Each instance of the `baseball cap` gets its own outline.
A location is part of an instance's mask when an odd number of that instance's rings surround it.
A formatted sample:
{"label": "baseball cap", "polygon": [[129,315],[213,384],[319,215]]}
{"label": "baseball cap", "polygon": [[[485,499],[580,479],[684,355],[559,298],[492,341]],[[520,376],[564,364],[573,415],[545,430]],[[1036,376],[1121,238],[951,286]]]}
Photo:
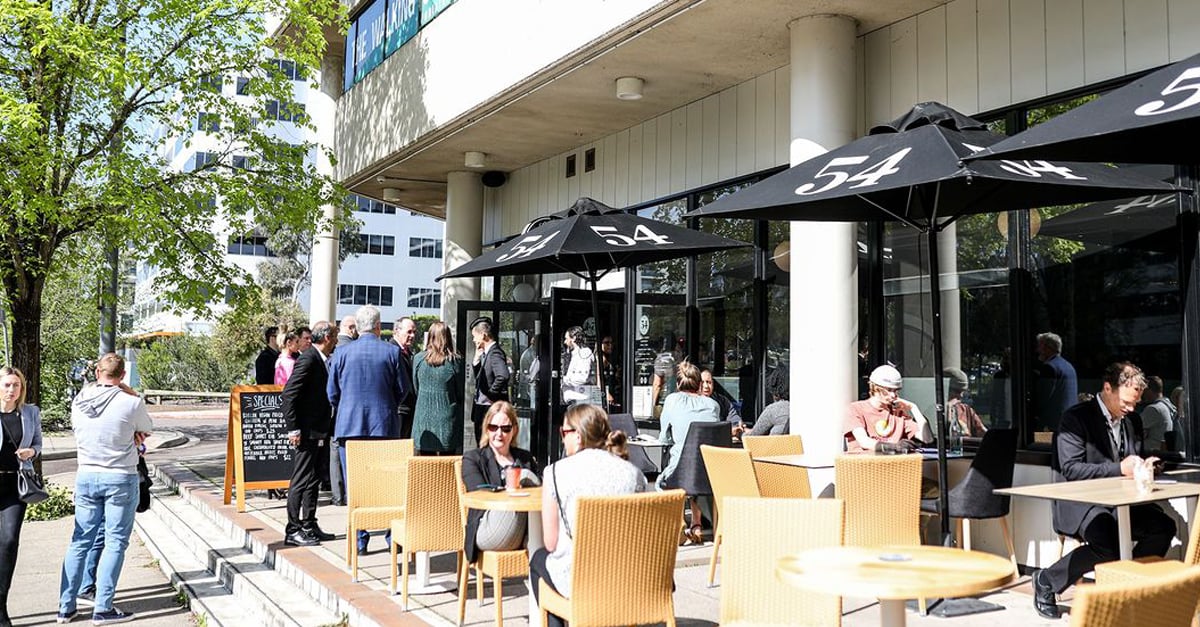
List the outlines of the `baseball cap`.
{"label": "baseball cap", "polygon": [[873,370],[869,378],[869,382],[878,386],[893,389],[898,389],[902,387],[903,381],[901,374],[895,367],[886,364],[878,367]]}

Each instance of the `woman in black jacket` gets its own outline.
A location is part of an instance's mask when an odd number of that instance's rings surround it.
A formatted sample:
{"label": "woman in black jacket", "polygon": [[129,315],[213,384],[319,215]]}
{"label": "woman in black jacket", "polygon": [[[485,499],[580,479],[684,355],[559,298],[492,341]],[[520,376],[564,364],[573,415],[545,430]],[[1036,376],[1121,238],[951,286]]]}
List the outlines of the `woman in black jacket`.
{"label": "woman in black jacket", "polygon": [[[521,468],[521,482],[528,484],[539,485],[540,468],[531,452],[512,446],[520,430],[515,409],[507,401],[497,401],[491,405],[483,420],[483,433],[478,448],[466,451],[462,459],[462,472],[464,484],[468,491],[504,488],[508,467]],[[467,520],[464,551],[468,562],[475,561],[478,550],[513,550],[523,546],[527,525],[527,514],[518,512],[486,511],[469,509]]]}

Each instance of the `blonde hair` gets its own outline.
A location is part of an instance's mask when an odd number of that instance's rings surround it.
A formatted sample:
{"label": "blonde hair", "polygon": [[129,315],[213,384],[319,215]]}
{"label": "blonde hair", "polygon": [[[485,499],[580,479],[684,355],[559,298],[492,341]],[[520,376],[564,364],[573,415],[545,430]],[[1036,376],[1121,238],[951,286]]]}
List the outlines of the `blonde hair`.
{"label": "blonde hair", "polygon": [[698,367],[685,359],[677,365],[677,389],[681,391],[694,393],[699,391],[701,387],[701,373]]}
{"label": "blonde hair", "polygon": [[508,401],[495,401],[489,408],[484,417],[481,429],[481,436],[478,447],[483,448],[489,446],[489,439],[487,426],[489,425],[493,416],[501,413],[508,417],[513,428],[511,433],[513,442],[515,442],[520,430],[519,422],[515,408]]}
{"label": "blonde hair", "polygon": [[581,448],[603,449],[623,459],[628,460],[627,437],[625,433],[619,430],[612,430],[607,415],[603,409],[597,406],[589,404],[575,404],[568,409],[564,417],[564,424],[574,429],[580,438]]}
{"label": "blonde hair", "polygon": [[16,409],[19,409],[26,404],[27,392],[27,381],[25,376],[22,371],[17,368],[10,366],[0,367],[0,378],[11,375],[15,376],[19,379],[21,387],[21,391],[16,404]]}

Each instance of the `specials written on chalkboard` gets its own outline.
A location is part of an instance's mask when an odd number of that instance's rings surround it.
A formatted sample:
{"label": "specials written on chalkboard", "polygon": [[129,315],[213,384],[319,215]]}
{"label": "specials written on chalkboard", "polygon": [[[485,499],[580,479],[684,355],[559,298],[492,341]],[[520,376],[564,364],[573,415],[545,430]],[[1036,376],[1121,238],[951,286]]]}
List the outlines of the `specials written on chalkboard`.
{"label": "specials written on chalkboard", "polygon": [[293,467],[293,450],[288,441],[288,432],[282,409],[281,386],[248,386],[237,386],[231,390],[230,412],[227,441],[227,458],[225,478],[225,503],[229,504],[236,488],[239,511],[244,511],[246,490],[288,487]]}

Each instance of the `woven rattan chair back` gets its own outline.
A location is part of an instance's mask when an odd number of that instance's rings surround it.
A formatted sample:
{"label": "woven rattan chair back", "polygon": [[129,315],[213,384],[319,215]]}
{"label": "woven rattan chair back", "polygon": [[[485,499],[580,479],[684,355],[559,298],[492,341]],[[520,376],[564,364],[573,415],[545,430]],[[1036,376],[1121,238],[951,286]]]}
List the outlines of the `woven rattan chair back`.
{"label": "woven rattan chair back", "polygon": [[759,487],[750,454],[747,450],[702,445],[700,449],[713,491],[715,507],[715,525],[713,549],[710,558],[708,585],[713,585],[718,556],[722,545],[724,532],[723,518],[724,510],[724,499],[731,497],[760,497]]}
{"label": "woven rattan chair back", "polygon": [[755,458],[759,457],[785,455],[798,455],[804,453],[802,437],[796,433],[788,435],[770,435],[758,436],[744,435],[742,439],[743,447]]}
{"label": "woven rattan chair back", "polygon": [[1080,586],[1076,588],[1071,614],[1070,624],[1074,627],[1124,627],[1140,625],[1153,625],[1157,627],[1186,627],[1193,624],[1200,599],[1200,567],[1190,567],[1181,571],[1161,577],[1147,578],[1139,582],[1104,585]]}
{"label": "woven rattan chair back", "polygon": [[920,544],[920,492],[922,455],[902,455],[847,454],[835,457],[835,480],[836,496],[845,502],[845,544],[852,546],[874,546]]}
{"label": "woven rattan chair back", "polygon": [[[574,627],[611,627],[665,622],[670,627],[675,625],[672,591],[680,525],[679,516],[686,495],[680,489],[632,495],[578,498],[572,573],[572,597],[566,600],[543,585],[540,592],[544,608],[552,607]],[[630,529],[637,530],[637,541],[629,542]],[[614,602],[614,591],[620,591],[619,602]]]}
{"label": "woven rattan chair back", "polygon": [[[754,465],[760,493],[764,497],[795,498],[811,498],[811,488],[807,468],[755,461]],[[760,436],[743,436],[742,440],[743,446],[754,459],[769,456],[804,454],[801,435],[790,435]]]}
{"label": "woven rattan chair back", "polygon": [[413,456],[413,440],[347,440],[345,444],[347,473],[346,482],[348,511],[361,507],[403,505],[404,499],[403,491],[406,484],[407,460]]}
{"label": "woven rattan chair back", "polygon": [[841,623],[841,597],[799,591],[777,580],[775,569],[780,558],[810,549],[841,545],[844,520],[844,503],[839,499],[777,499],[732,497],[726,500],[725,529],[727,533],[720,600],[720,624],[725,625],[794,625],[835,626]]}
{"label": "woven rattan chair back", "polygon": [[464,543],[464,532],[454,472],[458,457],[412,457],[408,462],[405,493],[406,497],[404,518],[393,520],[390,526],[392,531],[391,560],[391,590],[395,593],[398,552],[402,565],[402,607],[407,608],[408,590],[409,556],[417,551],[438,552],[452,551],[461,554]]}
{"label": "woven rattan chair back", "polygon": [[346,548],[347,564],[351,567],[353,581],[357,581],[358,559],[356,548],[356,531],[362,530],[390,529],[392,520],[403,517],[404,510],[407,462],[413,455],[413,443],[411,439],[399,440],[349,440],[345,442],[346,455],[347,529]]}

